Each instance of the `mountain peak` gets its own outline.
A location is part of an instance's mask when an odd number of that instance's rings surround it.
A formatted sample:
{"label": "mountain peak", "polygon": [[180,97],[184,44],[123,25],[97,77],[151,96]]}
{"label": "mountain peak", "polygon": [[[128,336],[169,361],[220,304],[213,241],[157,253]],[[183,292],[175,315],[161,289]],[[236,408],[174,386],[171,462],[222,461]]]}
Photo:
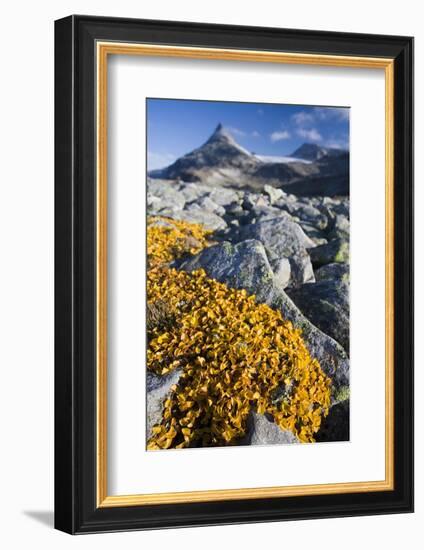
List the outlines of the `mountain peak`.
{"label": "mountain peak", "polygon": [[167,179],[183,178],[186,181],[193,181],[201,176],[195,174],[205,174],[214,170],[229,169],[248,170],[248,167],[256,165],[260,162],[244,148],[237,143],[229,131],[220,122],[205,143],[178,159],[171,165],[163,169],[149,173],[154,177],[161,177]]}
{"label": "mountain peak", "polygon": [[236,153],[251,156],[249,152],[236,142],[230,131],[221,124],[223,123],[219,123],[212,134],[200,149],[207,147],[219,147],[220,151],[220,154],[226,155],[228,153],[232,154]]}
{"label": "mountain peak", "polygon": [[346,152],[342,149],[338,149],[320,146],[320,145],[312,143],[304,143],[297,149],[292,153],[292,157],[306,160],[311,161],[318,161],[326,157],[337,157],[342,155]]}
{"label": "mountain peak", "polygon": [[316,144],[308,143],[304,143],[292,153],[293,157],[307,160],[312,161],[316,160],[325,154],[325,150],[321,147]]}
{"label": "mountain peak", "polygon": [[209,138],[206,143],[210,143],[215,141],[218,140],[225,140],[231,142],[235,141],[234,140],[230,133],[226,130],[222,123],[218,123],[214,131]]}

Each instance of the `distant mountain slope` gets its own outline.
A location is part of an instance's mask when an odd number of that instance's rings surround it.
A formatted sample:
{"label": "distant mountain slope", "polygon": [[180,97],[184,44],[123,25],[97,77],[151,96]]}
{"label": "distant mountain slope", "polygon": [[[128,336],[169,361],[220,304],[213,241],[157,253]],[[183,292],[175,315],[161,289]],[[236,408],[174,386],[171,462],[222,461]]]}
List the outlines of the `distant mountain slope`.
{"label": "distant mountain slope", "polygon": [[210,138],[200,147],[179,158],[171,165],[162,169],[150,171],[148,176],[155,178],[198,182],[261,191],[266,183],[299,195],[346,195],[349,191],[349,155],[346,151],[321,147],[314,144],[305,143],[289,157],[263,157],[251,153],[238,144],[233,136],[219,123]]}
{"label": "distant mountain slope", "polygon": [[319,161],[326,158],[332,158],[339,157],[347,152],[341,149],[323,147],[316,144],[305,143],[294,151],[292,155],[294,157],[310,161]]}

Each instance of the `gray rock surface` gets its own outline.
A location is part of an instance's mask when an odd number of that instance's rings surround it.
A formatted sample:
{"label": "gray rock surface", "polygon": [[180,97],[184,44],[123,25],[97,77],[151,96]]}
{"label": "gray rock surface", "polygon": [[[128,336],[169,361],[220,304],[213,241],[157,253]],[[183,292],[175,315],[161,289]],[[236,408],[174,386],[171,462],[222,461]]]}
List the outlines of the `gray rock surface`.
{"label": "gray rock surface", "polygon": [[280,189],[266,184],[264,187],[264,192],[267,196],[268,194],[269,200],[271,205],[286,196],[286,193]]}
{"label": "gray rock surface", "polygon": [[319,230],[323,230],[327,228],[328,222],[327,217],[323,214],[316,208],[310,204],[301,204],[293,213],[300,221],[313,226],[314,227]]}
{"label": "gray rock surface", "polygon": [[315,245],[315,246],[319,246],[323,244],[329,243],[326,237],[326,233],[309,224],[305,222],[299,221],[299,224],[304,232],[311,240]]}
{"label": "gray rock surface", "polygon": [[261,206],[254,206],[250,211],[248,219],[248,223],[254,223],[261,222],[278,218],[284,218],[292,221],[292,217],[286,212],[274,207],[266,205],[265,206],[259,205]]}
{"label": "gray rock surface", "polygon": [[286,288],[289,284],[291,279],[291,267],[290,262],[288,258],[283,258],[274,264],[274,272],[276,280],[282,288]]}
{"label": "gray rock surface", "polygon": [[184,196],[180,193],[178,185],[174,182],[159,180],[148,180],[147,195],[147,209],[149,215],[167,215],[172,216],[175,212],[183,209],[185,204]]}
{"label": "gray rock surface", "polygon": [[225,242],[206,248],[198,254],[180,264],[180,269],[190,272],[198,269],[203,268],[211,278],[224,282],[231,287],[239,289],[243,288],[253,295],[258,291],[263,295],[271,291],[273,287],[278,285],[262,243],[256,240],[247,240],[235,245]]}
{"label": "gray rock surface", "polygon": [[245,192],[242,202],[242,206],[245,210],[249,211],[255,207],[268,206],[270,201],[266,199],[265,196],[258,193],[251,193]]}
{"label": "gray rock surface", "polygon": [[234,203],[238,203],[241,199],[241,195],[234,190],[223,187],[218,188],[212,188],[211,192],[209,196],[211,200],[212,200],[217,204],[224,207]]}
{"label": "gray rock surface", "polygon": [[209,195],[211,191],[211,187],[207,185],[199,183],[193,183],[179,182],[179,190],[182,195],[187,203],[190,203],[203,197]]}
{"label": "gray rock surface", "polygon": [[[350,202],[348,197],[344,197],[337,200],[333,199],[329,199],[327,202],[330,206],[331,211],[337,214],[335,215],[340,214],[348,218],[349,219],[350,212],[349,210],[350,206]],[[322,200],[324,201],[328,198],[326,197]]]}
{"label": "gray rock surface", "polygon": [[332,221],[331,226],[327,234],[329,239],[345,239],[345,240],[349,239],[350,231],[350,224],[349,219],[345,216],[338,213]]}
{"label": "gray rock surface", "polygon": [[238,219],[242,217],[247,215],[247,211],[245,211],[239,203],[231,203],[231,204],[225,206],[225,213],[230,217],[234,217]]}
{"label": "gray rock surface", "polygon": [[316,267],[336,262],[341,263],[345,263],[349,261],[349,241],[342,239],[334,239],[327,243],[316,247],[310,251],[310,258],[315,268]]}
{"label": "gray rock surface", "polygon": [[273,422],[272,419],[268,419],[266,415],[251,411],[247,423],[247,431],[245,441],[244,439],[243,444],[256,445],[283,444],[294,444],[299,442],[295,435],[291,431],[280,429],[278,425]]}
{"label": "gray rock surface", "polygon": [[205,210],[209,212],[213,212],[219,216],[225,215],[225,208],[217,203],[208,196],[204,196],[187,205],[185,209],[189,211],[195,209]]}
{"label": "gray rock surface", "polygon": [[146,378],[146,434],[146,442],[152,435],[152,430],[153,426],[160,423],[162,419],[163,408],[164,402],[172,390],[171,387],[179,381],[182,371],[177,369],[166,375],[159,376],[147,369]]}
{"label": "gray rock surface", "polygon": [[332,263],[321,267],[315,271],[315,277],[317,281],[326,280],[340,280],[346,283],[349,283],[350,276],[349,275],[350,269],[349,264],[345,263]]}
{"label": "gray rock surface", "polygon": [[349,289],[348,284],[340,279],[325,279],[315,283],[304,285],[298,288],[292,289],[287,289],[288,295],[307,318],[322,331],[341,344],[345,350],[349,353]]}
{"label": "gray rock surface", "polygon": [[182,210],[174,211],[172,216],[174,219],[186,221],[190,223],[198,224],[202,224],[206,229],[214,231],[215,230],[221,230],[226,228],[227,224],[223,218],[212,212],[196,207],[189,210]]}
{"label": "gray rock surface", "polygon": [[271,267],[277,272],[283,258],[289,259],[291,270],[290,281],[294,286],[315,281],[312,265],[306,248],[315,246],[313,242],[306,235],[299,225],[289,220],[284,217],[280,217],[250,225],[243,227],[240,231],[239,240],[252,239],[259,240],[264,245]]}

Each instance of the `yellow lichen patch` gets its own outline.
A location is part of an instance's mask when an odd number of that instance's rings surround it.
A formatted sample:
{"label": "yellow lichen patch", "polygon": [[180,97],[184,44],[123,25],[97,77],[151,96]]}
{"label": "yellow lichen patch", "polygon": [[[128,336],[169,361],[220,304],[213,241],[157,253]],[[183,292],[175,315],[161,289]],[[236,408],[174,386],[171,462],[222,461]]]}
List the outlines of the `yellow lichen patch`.
{"label": "yellow lichen patch", "polygon": [[[331,380],[323,373],[317,360],[311,358],[299,331],[281,317],[281,313],[264,304],[259,304],[243,290],[232,289],[208,277],[203,270],[186,273],[164,265],[181,252],[176,235],[159,233],[161,246],[148,234],[148,241],[156,252],[154,266],[148,271],[147,286],[149,304],[166,303],[167,310],[173,321],[171,326],[154,325],[150,333],[147,356],[148,368],[160,375],[166,374],[176,368],[182,368],[182,375],[165,402],[161,424],[154,427],[153,434],[148,443],[148,449],[181,448],[191,446],[212,446],[236,444],[245,435],[247,419],[251,409],[263,413],[269,413],[281,428],[292,430],[302,442],[312,442],[330,405]],[[192,228],[180,226],[176,229],[181,237]],[[206,245],[206,235],[197,234],[195,238]]]}
{"label": "yellow lichen patch", "polygon": [[204,248],[207,242],[207,238],[211,233],[211,231],[206,230],[199,224],[193,224],[183,221],[174,220],[163,217],[152,217],[148,218],[147,237],[148,261],[150,267],[167,263],[187,253],[194,254]]}

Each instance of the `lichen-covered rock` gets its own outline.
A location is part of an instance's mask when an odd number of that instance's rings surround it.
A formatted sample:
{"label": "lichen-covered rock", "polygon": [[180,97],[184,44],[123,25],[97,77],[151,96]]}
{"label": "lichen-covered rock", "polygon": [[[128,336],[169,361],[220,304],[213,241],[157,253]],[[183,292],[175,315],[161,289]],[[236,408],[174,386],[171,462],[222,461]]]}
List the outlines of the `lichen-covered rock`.
{"label": "lichen-covered rock", "polygon": [[235,245],[225,242],[204,249],[201,253],[186,260],[180,265],[180,269],[190,272],[203,268],[210,277],[238,289],[246,289],[249,293],[254,294],[253,290],[261,289],[261,294],[267,294],[278,283],[271,268],[264,248],[261,242],[254,240],[247,240]]}
{"label": "lichen-covered rock", "polygon": [[345,239],[345,240],[349,239],[350,231],[350,224],[349,219],[345,216],[338,213],[332,221],[331,227],[328,231],[328,238],[331,239]]}
{"label": "lichen-covered rock", "polygon": [[300,225],[292,221],[291,216],[280,212],[280,214],[275,218],[261,222],[256,224],[252,224],[249,228],[245,228],[243,236],[249,232],[259,235],[264,242],[264,246],[272,250],[277,246],[281,237],[294,241],[294,243],[282,244],[279,246],[294,246],[298,241],[305,249],[313,248],[314,244],[305,233],[302,229]]}
{"label": "lichen-covered rock", "polygon": [[347,284],[339,279],[325,279],[318,282],[301,286],[301,287],[287,290],[288,295],[307,318],[322,331],[330,336],[342,345],[349,354],[349,289]]}
{"label": "lichen-covered rock", "polygon": [[259,414],[251,410],[247,423],[246,437],[242,443],[252,445],[286,444],[292,444],[299,443],[299,441],[291,431],[282,429],[264,414]]}
{"label": "lichen-covered rock", "polygon": [[273,269],[277,269],[282,258],[288,258],[291,268],[291,284],[296,286],[309,282],[315,281],[313,270],[307,248],[316,246],[305,234],[299,225],[289,220],[285,217],[280,217],[243,227],[240,231],[239,240],[252,239],[259,240],[264,245],[270,264]]}
{"label": "lichen-covered rock", "polygon": [[317,281],[326,280],[340,280],[347,284],[349,283],[349,278],[350,269],[349,264],[345,263],[332,263],[321,267],[315,271],[315,277]]}
{"label": "lichen-covered rock", "polygon": [[314,266],[318,267],[324,265],[337,262],[338,263],[344,263],[349,261],[349,241],[342,239],[334,239],[326,244],[318,246],[310,250],[310,258]]}
{"label": "lichen-covered rock", "polygon": [[180,265],[180,269],[191,271],[203,268],[210,277],[224,283],[233,288],[244,289],[251,295],[255,295],[258,302],[267,304],[274,309],[281,311],[283,318],[292,322],[295,327],[301,329],[303,338],[310,353],[319,361],[324,372],[333,380],[333,402],[336,395],[345,387],[349,385],[349,359],[345,351],[340,344],[320,330],[307,319],[284,291],[280,282],[272,271],[263,247],[261,243],[254,240],[242,242],[236,245],[226,242],[205,249]]}
{"label": "lichen-covered rock", "polygon": [[147,370],[146,377],[146,398],[147,402],[146,429],[146,441],[150,439],[152,435],[152,427],[161,423],[164,403],[167,397],[171,394],[173,386],[177,384],[182,373],[181,369],[176,369],[168,374],[161,376]]}

